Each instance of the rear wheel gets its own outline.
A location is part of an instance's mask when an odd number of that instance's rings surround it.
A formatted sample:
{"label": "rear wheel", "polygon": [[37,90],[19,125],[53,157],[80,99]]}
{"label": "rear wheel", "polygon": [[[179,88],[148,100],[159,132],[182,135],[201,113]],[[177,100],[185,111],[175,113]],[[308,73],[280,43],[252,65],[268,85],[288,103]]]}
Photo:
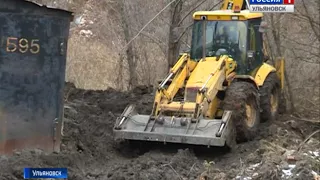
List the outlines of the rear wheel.
{"label": "rear wheel", "polygon": [[233,111],[232,116],[232,123],[236,133],[236,142],[244,142],[253,139],[256,133],[257,127],[260,122],[259,105],[259,98],[258,91],[254,84],[249,82],[237,81],[231,83],[226,92],[225,97],[222,104],[224,110],[229,110]]}
{"label": "rear wheel", "polygon": [[267,77],[263,85],[260,89],[259,91],[261,96],[260,99],[260,105],[262,110],[261,115],[261,121],[265,122],[266,121],[271,120],[275,120],[279,112],[281,94],[280,85],[280,81],[276,73],[272,71]]}

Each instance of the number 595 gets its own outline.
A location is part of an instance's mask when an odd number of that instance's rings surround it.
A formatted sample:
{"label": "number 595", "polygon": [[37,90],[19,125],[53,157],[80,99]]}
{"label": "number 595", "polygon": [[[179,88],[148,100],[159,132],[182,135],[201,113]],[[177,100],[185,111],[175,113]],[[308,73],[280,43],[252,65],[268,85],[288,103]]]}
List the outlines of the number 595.
{"label": "number 595", "polygon": [[40,52],[40,50],[39,39],[33,39],[29,40],[24,38],[19,39],[15,37],[9,37],[7,38],[6,51],[9,52],[14,52],[18,51],[22,53],[25,53],[29,51],[33,54],[36,54]]}

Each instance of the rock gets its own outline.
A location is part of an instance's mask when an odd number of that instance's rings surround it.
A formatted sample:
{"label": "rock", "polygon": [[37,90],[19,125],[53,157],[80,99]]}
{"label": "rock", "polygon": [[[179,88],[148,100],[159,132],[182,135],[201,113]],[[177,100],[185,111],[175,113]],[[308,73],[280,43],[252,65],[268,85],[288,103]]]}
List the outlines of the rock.
{"label": "rock", "polygon": [[287,158],[288,163],[289,162],[293,162],[297,161],[296,157],[291,155],[288,155]]}
{"label": "rock", "polygon": [[286,123],[291,126],[293,129],[297,129],[298,127],[298,125],[296,121],[295,120],[291,120]]}
{"label": "rock", "polygon": [[1,155],[0,158],[0,162],[8,161],[8,157],[3,155]]}
{"label": "rock", "polygon": [[273,125],[270,125],[269,129],[268,127],[269,133],[269,134],[273,135],[271,134],[277,134],[278,130],[278,128],[275,124],[271,124]]}
{"label": "rock", "polygon": [[16,152],[15,150],[14,155],[20,156],[21,154],[21,152],[17,151]]}
{"label": "rock", "polygon": [[288,158],[286,157],[293,156],[296,151],[294,150],[289,150],[285,151],[283,155],[286,160]]}
{"label": "rock", "polygon": [[237,164],[236,163],[232,163],[230,167],[234,169],[237,168]]}
{"label": "rock", "polygon": [[227,175],[225,173],[221,172],[217,175],[216,175],[214,179],[217,180],[227,180]]}
{"label": "rock", "polygon": [[287,170],[290,169],[289,164],[286,162],[282,162],[281,165],[281,169]]}
{"label": "rock", "polygon": [[82,29],[84,30],[80,30],[79,34],[86,37],[89,37],[93,35],[93,32],[90,30],[86,30]]}
{"label": "rock", "polygon": [[43,154],[42,153],[43,151],[39,149],[35,149],[31,150],[31,153],[37,155]]}

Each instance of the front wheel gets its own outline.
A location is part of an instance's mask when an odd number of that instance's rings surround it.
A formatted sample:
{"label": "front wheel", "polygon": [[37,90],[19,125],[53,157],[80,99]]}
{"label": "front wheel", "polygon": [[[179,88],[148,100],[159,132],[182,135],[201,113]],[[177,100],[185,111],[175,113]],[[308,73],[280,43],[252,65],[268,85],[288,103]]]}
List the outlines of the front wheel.
{"label": "front wheel", "polygon": [[260,113],[259,98],[258,91],[255,85],[249,82],[238,81],[230,83],[231,84],[226,91],[225,97],[222,104],[224,110],[229,110],[233,111],[231,120],[236,132],[236,142],[243,142],[251,140],[254,138],[257,130],[257,126],[259,125],[260,121],[260,116],[259,111]]}

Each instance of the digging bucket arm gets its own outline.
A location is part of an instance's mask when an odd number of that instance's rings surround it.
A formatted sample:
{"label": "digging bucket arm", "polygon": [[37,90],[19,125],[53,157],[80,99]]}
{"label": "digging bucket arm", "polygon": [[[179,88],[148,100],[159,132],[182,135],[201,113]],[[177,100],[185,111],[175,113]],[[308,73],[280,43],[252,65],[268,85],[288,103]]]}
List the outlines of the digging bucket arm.
{"label": "digging bucket arm", "polygon": [[243,10],[247,8],[247,0],[224,0],[223,4],[221,8],[221,10],[235,10],[236,7],[241,8],[239,9]]}
{"label": "digging bucket arm", "polygon": [[281,82],[281,89],[284,89],[285,75],[284,70],[285,72],[285,62],[284,57],[280,57],[276,59],[275,66],[277,74]]}

